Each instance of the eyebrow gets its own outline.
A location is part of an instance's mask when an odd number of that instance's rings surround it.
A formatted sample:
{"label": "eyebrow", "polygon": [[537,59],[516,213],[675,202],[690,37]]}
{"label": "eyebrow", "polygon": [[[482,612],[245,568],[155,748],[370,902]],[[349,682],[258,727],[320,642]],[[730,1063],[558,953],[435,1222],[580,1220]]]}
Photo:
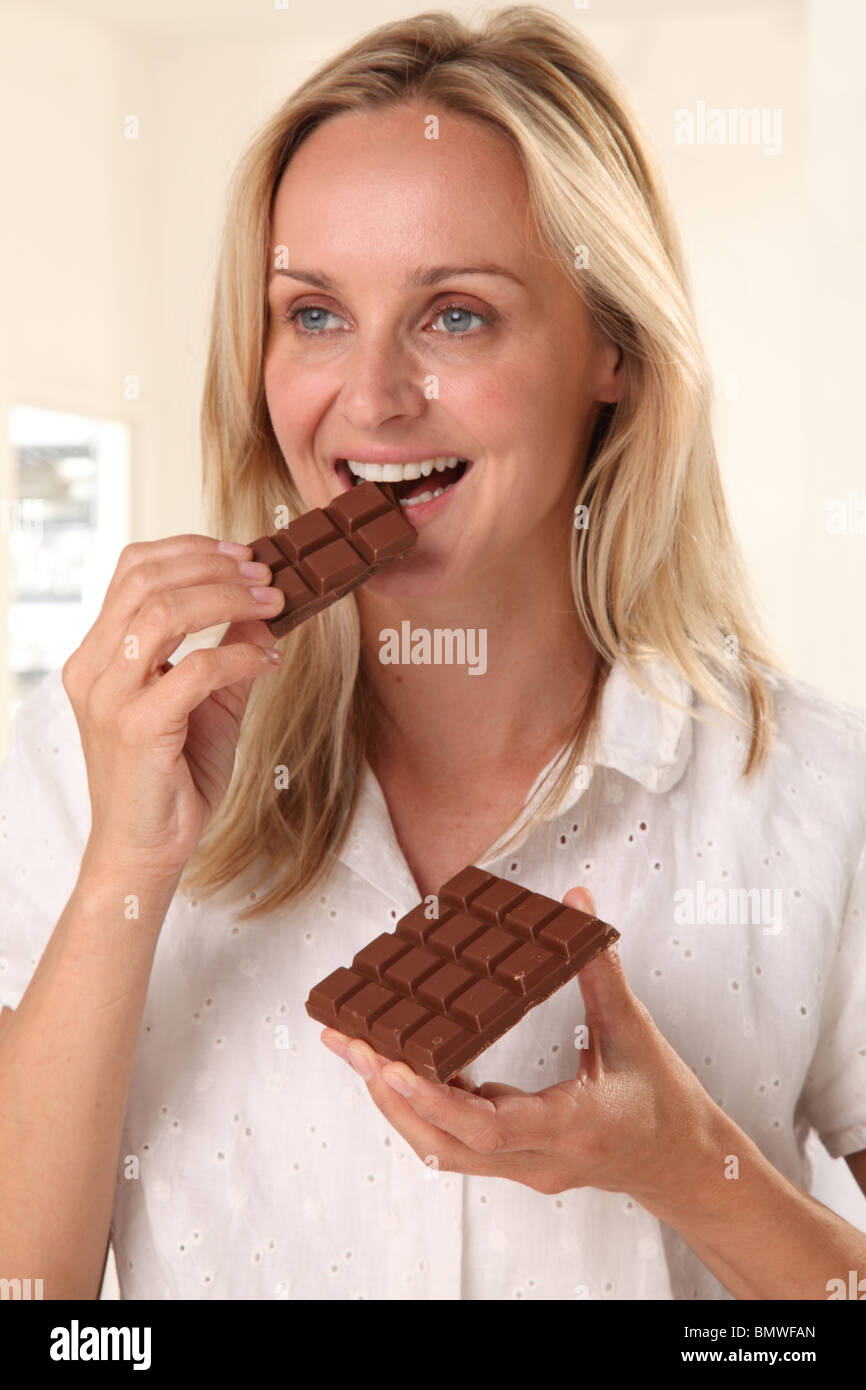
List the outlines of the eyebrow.
{"label": "eyebrow", "polygon": [[[458,275],[477,275],[496,276],[509,279],[522,287],[524,283],[511,271],[504,267],[491,264],[480,266],[455,266],[443,265],[426,268],[418,266],[407,275],[406,287],[412,289],[425,288]],[[280,275],[310,283],[325,291],[333,291],[338,288],[337,283],[319,269],[277,269],[272,273],[271,280]]]}

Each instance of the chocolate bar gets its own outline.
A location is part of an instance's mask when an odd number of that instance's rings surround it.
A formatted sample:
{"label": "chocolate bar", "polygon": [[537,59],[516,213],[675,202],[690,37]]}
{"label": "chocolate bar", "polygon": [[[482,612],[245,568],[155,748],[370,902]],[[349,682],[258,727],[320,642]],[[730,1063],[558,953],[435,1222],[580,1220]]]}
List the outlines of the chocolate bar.
{"label": "chocolate bar", "polygon": [[404,517],[391,488],[366,481],[341,494],[324,509],[314,508],[275,533],[250,542],[255,560],[270,565],[273,585],[285,595],[284,607],[275,617],[265,620],[274,638],[279,638],[403,556],[417,542],[417,533]]}
{"label": "chocolate bar", "polygon": [[350,968],[339,968],[313,988],[305,1004],[309,1017],[352,1038],[361,1038],[388,1060],[402,1060],[420,1076],[444,1083],[513,1027],[532,1008],[549,998],[621,934],[613,927],[592,916],[470,865],[451,878],[438,893],[438,915],[431,915],[435,904],[422,902],[401,918],[393,932],[382,934],[356,954]]}

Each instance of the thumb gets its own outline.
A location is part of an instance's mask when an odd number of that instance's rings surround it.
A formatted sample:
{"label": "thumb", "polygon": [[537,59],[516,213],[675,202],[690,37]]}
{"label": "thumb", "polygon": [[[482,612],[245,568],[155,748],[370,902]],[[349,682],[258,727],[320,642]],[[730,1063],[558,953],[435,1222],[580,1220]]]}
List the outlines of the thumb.
{"label": "thumb", "polygon": [[[586,1020],[589,1027],[602,1028],[608,1033],[623,1038],[644,1021],[638,1000],[629,987],[617,949],[618,943],[612,943],[582,969],[577,977],[585,1008]],[[570,890],[564,897],[564,904],[595,917],[596,911],[591,892],[587,888],[579,887]]]}

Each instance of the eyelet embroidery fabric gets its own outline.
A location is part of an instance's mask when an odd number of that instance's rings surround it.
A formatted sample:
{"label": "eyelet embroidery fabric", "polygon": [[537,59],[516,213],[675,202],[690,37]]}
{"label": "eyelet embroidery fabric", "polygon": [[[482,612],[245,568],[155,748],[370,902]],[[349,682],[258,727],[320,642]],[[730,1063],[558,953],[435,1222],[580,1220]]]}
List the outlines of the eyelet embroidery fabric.
{"label": "eyelet embroidery fabric", "polygon": [[[303,1006],[310,987],[413,907],[419,895],[392,828],[380,786],[367,766],[352,832],[325,887],[297,906],[252,923],[237,923],[227,899],[173,900],[157,947],[125,1122],[112,1226],[121,1297],[129,1299],[725,1299],[731,1297],[678,1236],[625,1194],[582,1189],[547,1197],[508,1180],[461,1176],[424,1163],[378,1113],[358,1075],[324,1048]],[[656,661],[647,681],[711,718],[701,723],[640,690],[619,662],[607,680],[587,791],[576,786],[544,824],[503,855],[495,845],[481,866],[557,898],[579,883],[591,887],[599,914],[621,930],[619,949],[629,981],[661,1030],[714,1098],[786,1176],[809,1187],[806,1135],[814,1127],[834,1157],[866,1148],[866,716],[786,677],[773,678],[778,734],[769,765],[750,786],[738,782],[746,736],[706,708],[667,663]],[[0,926],[0,1003],[16,1008],[75,882],[89,827],[86,775],[74,717],[57,672],[47,677],[19,713],[0,783],[0,883],[6,907]],[[475,1081],[500,1080],[534,1091],[576,1074],[575,1035],[584,1011],[577,981],[572,981],[466,1069]],[[762,919],[725,925],[712,919],[744,890],[757,890]],[[534,805],[559,765],[554,758],[527,799]]]}

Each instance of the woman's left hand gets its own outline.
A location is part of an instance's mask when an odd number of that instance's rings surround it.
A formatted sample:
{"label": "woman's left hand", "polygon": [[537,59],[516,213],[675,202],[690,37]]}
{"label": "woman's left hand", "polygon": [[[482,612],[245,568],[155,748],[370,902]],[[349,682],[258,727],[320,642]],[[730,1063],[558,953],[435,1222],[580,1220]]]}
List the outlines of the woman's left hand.
{"label": "woman's left hand", "polygon": [[[697,1155],[718,1155],[718,1176],[722,1171],[729,1121],[655,1025],[646,1007],[631,993],[615,945],[601,953],[577,975],[589,1033],[575,1077],[533,1094],[499,1083],[474,1084],[461,1073],[445,1085],[418,1077],[406,1064],[387,1061],[361,1040],[353,1040],[326,1028],[321,1041],[359,1070],[378,1109],[427,1165],[441,1171],[508,1178],[548,1195],[586,1186],[625,1193],[646,1204],[676,1200],[695,1179]],[[565,904],[595,913],[589,890],[577,888],[565,895]]]}

